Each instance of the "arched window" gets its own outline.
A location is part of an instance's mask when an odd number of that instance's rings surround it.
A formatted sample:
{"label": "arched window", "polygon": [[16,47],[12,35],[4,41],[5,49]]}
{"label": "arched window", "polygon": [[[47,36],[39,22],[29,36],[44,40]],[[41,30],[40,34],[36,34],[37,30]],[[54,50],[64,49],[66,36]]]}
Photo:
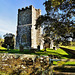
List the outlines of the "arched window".
{"label": "arched window", "polygon": [[27,41],[27,35],[25,34],[23,34],[21,40],[22,43],[26,43]]}

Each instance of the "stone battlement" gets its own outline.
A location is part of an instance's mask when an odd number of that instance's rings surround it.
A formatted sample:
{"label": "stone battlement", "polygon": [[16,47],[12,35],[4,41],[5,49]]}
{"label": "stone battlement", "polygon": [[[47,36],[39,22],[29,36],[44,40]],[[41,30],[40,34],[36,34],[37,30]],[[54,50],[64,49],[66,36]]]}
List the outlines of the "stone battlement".
{"label": "stone battlement", "polygon": [[[0,56],[0,71],[6,73],[4,75],[8,74],[9,75],[18,75],[16,74],[23,75],[33,75],[31,74],[37,75],[41,75],[39,73],[46,75],[50,72],[48,72],[49,66],[49,60],[48,56],[40,56],[40,57],[36,55],[21,54],[10,54],[4,53],[6,54],[1,53]],[[42,71],[41,69],[42,67]]]}
{"label": "stone battlement", "polygon": [[18,9],[18,11],[22,11],[25,10],[30,9],[34,6],[30,5],[28,8],[28,6],[24,8]]}
{"label": "stone battlement", "polygon": [[40,11],[41,13],[41,10],[39,9],[35,9],[31,4],[28,8],[28,6],[24,8],[18,9],[18,11],[21,11],[29,9],[31,10],[33,7],[36,11]]}

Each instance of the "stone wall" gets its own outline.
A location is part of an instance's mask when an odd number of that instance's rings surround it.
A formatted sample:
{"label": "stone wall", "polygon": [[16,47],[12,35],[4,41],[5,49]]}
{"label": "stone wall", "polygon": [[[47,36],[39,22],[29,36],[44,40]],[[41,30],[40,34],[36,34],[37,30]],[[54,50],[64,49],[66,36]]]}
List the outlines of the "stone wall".
{"label": "stone wall", "polygon": [[[71,74],[73,72],[74,72],[74,71],[73,67],[74,69],[75,66],[71,65],[73,66],[69,65],[71,66],[68,65],[64,66],[66,65],[63,66],[64,63],[68,61],[75,62],[75,59],[61,59],[61,63],[59,60],[58,65],[51,65],[51,63],[49,61],[49,56],[42,56],[36,55],[22,54],[12,54],[4,53],[0,53],[0,75],[51,75],[52,71],[53,70],[54,70],[53,73],[53,75],[58,75],[58,71],[59,73],[59,75],[63,75],[61,74],[66,75],[68,75],[68,72],[70,72],[70,70],[72,71],[69,75],[75,75],[75,73]],[[54,58],[52,59],[56,59],[58,57],[54,56],[53,55]],[[67,72],[65,73],[66,72],[62,70],[66,70]],[[69,69],[69,71],[67,71],[68,67]],[[50,57],[51,59],[52,54]],[[60,71],[61,69],[61,73]],[[62,69],[63,68],[65,69]],[[72,70],[73,69],[73,71]]]}
{"label": "stone wall", "polygon": [[49,70],[50,72],[49,67],[49,57],[47,56],[40,56],[34,55],[20,54],[8,54],[4,53],[6,54],[0,54],[0,71],[6,73],[6,74],[15,75],[43,75],[41,74],[45,75],[49,75]]}

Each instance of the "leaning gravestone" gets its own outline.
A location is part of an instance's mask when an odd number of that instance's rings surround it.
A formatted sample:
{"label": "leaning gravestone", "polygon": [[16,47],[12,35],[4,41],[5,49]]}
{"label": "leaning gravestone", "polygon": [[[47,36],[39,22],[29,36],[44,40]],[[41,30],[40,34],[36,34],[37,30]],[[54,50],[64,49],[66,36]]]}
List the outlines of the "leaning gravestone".
{"label": "leaning gravestone", "polygon": [[40,51],[40,46],[38,44],[38,51]]}
{"label": "leaning gravestone", "polygon": [[24,46],[22,45],[20,45],[20,52],[24,51]]}
{"label": "leaning gravestone", "polygon": [[7,45],[7,50],[9,50],[9,45]]}

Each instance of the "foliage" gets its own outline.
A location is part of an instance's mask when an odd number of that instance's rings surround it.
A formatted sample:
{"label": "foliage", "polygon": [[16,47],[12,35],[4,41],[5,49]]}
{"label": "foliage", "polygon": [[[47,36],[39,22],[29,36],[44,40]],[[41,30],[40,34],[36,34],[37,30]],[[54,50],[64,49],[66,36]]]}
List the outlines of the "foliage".
{"label": "foliage", "polygon": [[62,43],[62,45],[67,46],[71,46],[71,41],[64,40]]}
{"label": "foliage", "polygon": [[9,45],[9,47],[13,49],[14,47],[14,34],[10,33],[9,34],[5,34],[4,37],[4,42],[2,46],[7,48],[7,45]]}
{"label": "foliage", "polygon": [[[45,37],[48,38],[50,37],[50,39],[57,40],[60,42],[61,40],[60,39],[61,37],[65,37],[67,33],[68,34],[71,34],[75,32],[75,20],[73,19],[74,15],[74,11],[75,11],[74,5],[75,1],[73,0],[47,0],[46,2],[45,0],[44,6],[45,4],[45,9],[47,13],[47,15],[46,13],[43,17],[43,15],[38,18],[37,21],[36,25],[36,29],[43,26],[41,25],[45,25],[44,26],[43,30],[45,31],[45,36],[44,39]],[[52,31],[52,34],[49,33]]]}
{"label": "foliage", "polygon": [[4,40],[0,37],[0,45],[1,47]]}
{"label": "foliage", "polygon": [[[48,16],[52,16],[53,18],[56,18],[59,21],[57,23],[54,24],[55,27],[54,28],[56,28],[55,30],[57,30],[57,31],[59,30],[60,33],[57,32],[56,33],[60,34],[61,32],[65,34],[66,31],[67,33],[70,33],[70,32],[75,32],[75,23],[74,22],[75,22],[75,20],[73,18],[75,13],[75,9],[74,6],[75,4],[74,4],[75,2],[74,0],[49,0],[44,3],[47,13],[49,12]],[[62,31],[62,29],[65,29]],[[63,32],[64,30],[65,32]],[[47,4],[48,3],[48,4]],[[50,6],[49,5],[50,5]],[[55,9],[55,10],[54,10]],[[59,30],[60,29],[60,30]]]}
{"label": "foliage", "polygon": [[75,46],[59,46],[61,47],[70,49],[75,50]]}
{"label": "foliage", "polygon": [[0,50],[7,50],[7,48],[3,47],[0,46]]}
{"label": "foliage", "polygon": [[[68,5],[70,10],[71,9],[74,8],[74,5],[72,4],[75,4],[75,1],[73,0],[48,0],[44,2],[46,13],[47,11],[47,15],[48,13],[49,15],[53,8],[55,11],[59,8],[62,10],[67,9],[68,9]],[[71,6],[72,8],[70,8]]]}

